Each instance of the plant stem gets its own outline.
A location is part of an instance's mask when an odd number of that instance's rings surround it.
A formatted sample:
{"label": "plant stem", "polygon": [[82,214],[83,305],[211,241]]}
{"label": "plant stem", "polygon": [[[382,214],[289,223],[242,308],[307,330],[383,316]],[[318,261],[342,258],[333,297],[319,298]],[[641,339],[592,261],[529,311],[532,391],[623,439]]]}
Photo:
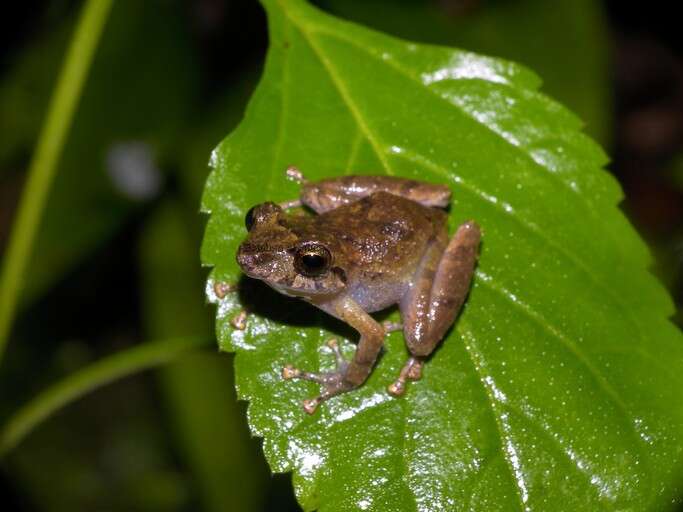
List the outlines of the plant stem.
{"label": "plant stem", "polygon": [[0,457],[12,449],[33,429],[56,411],[86,394],[115,380],[149,368],[170,362],[189,350],[211,342],[211,337],[181,338],[145,343],[104,358],[70,375],[43,391],[21,408],[9,419],[0,433]]}
{"label": "plant stem", "polygon": [[84,6],[61,71],[35,151],[28,170],[27,182],[18,207],[18,211],[11,233],[0,276],[0,361],[3,355],[16,310],[21,285],[32,250],[33,244],[58,161],[60,157],[91,62],[113,0],[87,0]]}

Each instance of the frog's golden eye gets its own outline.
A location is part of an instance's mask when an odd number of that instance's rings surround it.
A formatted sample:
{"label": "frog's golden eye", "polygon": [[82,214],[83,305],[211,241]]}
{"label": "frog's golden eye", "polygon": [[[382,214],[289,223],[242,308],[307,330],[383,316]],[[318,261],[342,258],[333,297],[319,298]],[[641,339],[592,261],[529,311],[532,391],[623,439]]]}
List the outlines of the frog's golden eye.
{"label": "frog's golden eye", "polygon": [[250,208],[245,216],[245,220],[244,220],[247,231],[251,231],[252,228],[254,223],[254,213],[256,206],[252,206],[254,207]]}
{"label": "frog's golden eye", "polygon": [[317,243],[306,243],[299,247],[296,252],[294,259],[295,268],[299,274],[309,277],[317,277],[325,273],[329,269],[332,257],[329,250],[321,244]]}

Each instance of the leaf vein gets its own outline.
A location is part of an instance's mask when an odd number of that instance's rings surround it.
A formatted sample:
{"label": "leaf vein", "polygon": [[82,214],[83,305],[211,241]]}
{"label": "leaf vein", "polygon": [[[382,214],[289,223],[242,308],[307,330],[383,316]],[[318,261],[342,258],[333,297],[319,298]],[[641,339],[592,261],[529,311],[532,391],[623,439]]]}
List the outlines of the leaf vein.
{"label": "leaf vein", "polygon": [[555,327],[542,315],[529,305],[523,302],[517,296],[514,300],[510,291],[494,283],[493,278],[478,270],[476,275],[482,279],[477,280],[477,285],[482,285],[497,293],[519,310],[553,337],[562,343],[568,350],[588,371],[594,380],[614,404],[624,419],[629,431],[633,433],[637,445],[640,449],[642,460],[648,460],[642,447],[643,442],[631,421],[631,416],[626,405],[602,374],[586,357],[576,344]]}
{"label": "leaf vein", "polygon": [[565,447],[561,439],[545,425],[541,423],[520,408],[508,403],[504,405],[510,410],[526,421],[529,425],[542,434],[545,438],[549,440],[556,452],[559,452],[569,463],[568,465],[574,469],[579,474],[588,481],[589,487],[595,491],[602,510],[605,510],[605,505],[600,499],[604,497],[614,500],[615,496],[608,493],[603,490],[601,492],[600,486],[606,487],[607,483],[605,479],[599,478],[589,472],[588,468],[584,468],[585,463],[579,460],[570,448]]}
{"label": "leaf vein", "polygon": [[356,130],[347,162],[344,171],[344,175],[348,175],[350,174],[356,159],[362,139],[362,135],[360,130]]}
{"label": "leaf vein", "polygon": [[520,510],[524,512],[530,512],[530,508],[527,506],[528,496],[528,491],[521,472],[521,465],[519,460],[513,462],[511,453],[505,449],[505,445],[513,447],[513,443],[504,424],[504,419],[498,409],[494,397],[486,381],[492,381],[492,376],[483,374],[484,360],[483,355],[476,348],[473,344],[475,340],[473,333],[467,329],[462,319],[459,326],[463,336],[468,338],[468,343],[464,343],[465,350],[468,355],[477,376],[488,399],[488,404],[494,419],[500,443],[500,451],[506,463],[518,500]]}
{"label": "leaf vein", "polygon": [[[274,151],[270,175],[265,189],[266,193],[265,197],[270,197],[274,184],[274,178],[278,171],[277,167],[282,151],[285,135],[285,128],[289,97],[288,93],[289,87],[289,62],[290,64],[289,52],[285,51],[282,64],[281,91],[281,100],[280,115],[278,121],[278,132],[276,138]],[[288,32],[287,24],[284,25],[285,37]]]}

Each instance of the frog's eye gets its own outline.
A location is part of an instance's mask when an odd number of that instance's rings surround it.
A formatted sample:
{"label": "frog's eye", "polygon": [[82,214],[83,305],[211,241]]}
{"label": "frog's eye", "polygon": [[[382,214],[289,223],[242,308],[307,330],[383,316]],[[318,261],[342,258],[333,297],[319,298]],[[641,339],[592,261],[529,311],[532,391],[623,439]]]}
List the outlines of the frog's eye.
{"label": "frog's eye", "polygon": [[329,268],[331,261],[331,255],[329,250],[321,244],[315,243],[308,243],[299,247],[295,255],[294,264],[297,271],[301,274],[308,277],[316,277],[325,273]]}
{"label": "frog's eye", "polygon": [[277,204],[270,202],[264,202],[266,203],[255,205],[249,210],[245,216],[245,224],[247,231],[251,231],[255,223],[268,222],[273,222],[273,220],[277,220],[282,212],[282,208]]}
{"label": "frog's eye", "polygon": [[244,220],[247,231],[251,231],[252,228],[254,223],[254,213],[256,206],[252,206],[254,207],[250,208],[245,216],[245,220]]}

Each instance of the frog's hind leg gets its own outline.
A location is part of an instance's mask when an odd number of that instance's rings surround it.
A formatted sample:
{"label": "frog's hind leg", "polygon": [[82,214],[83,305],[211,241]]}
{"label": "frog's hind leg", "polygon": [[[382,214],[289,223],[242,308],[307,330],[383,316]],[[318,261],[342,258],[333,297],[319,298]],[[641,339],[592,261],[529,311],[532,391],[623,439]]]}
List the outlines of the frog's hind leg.
{"label": "frog's hind leg", "polygon": [[340,393],[353,388],[350,386],[344,386],[340,381],[340,377],[346,373],[349,363],[344,357],[335,339],[329,339],[327,345],[332,351],[335,358],[336,368],[334,372],[319,372],[317,373],[304,371],[297,368],[292,365],[286,365],[282,370],[282,377],[286,380],[298,379],[311,381],[320,384],[323,388],[323,392],[318,396],[303,401],[303,408],[308,414],[312,414],[316,409],[319,404]]}
{"label": "frog's hind leg", "polygon": [[303,182],[300,197],[301,203],[307,206],[319,214],[359,200],[379,192],[385,192],[408,199],[428,207],[437,207],[444,208],[449,204],[451,193],[447,186],[422,182],[414,180],[387,176],[344,176],[312,182]]}
{"label": "frog's hind leg", "polygon": [[397,380],[388,387],[389,392],[395,395],[401,395],[405,390],[406,380],[418,380],[421,376],[421,371],[424,359],[431,353],[455,320],[468,293],[477,257],[480,240],[480,229],[474,221],[468,221],[460,226],[444,250],[445,235],[438,237],[427,252],[416,275],[416,282],[412,291],[402,301],[400,305],[404,328],[404,334],[411,356],[401,371]]}
{"label": "frog's hind leg", "polygon": [[321,180],[313,182],[307,180],[301,171],[295,166],[288,166],[285,171],[287,178],[301,185],[300,198],[279,203],[284,210],[305,205],[320,214],[379,192],[385,192],[411,200],[428,207],[444,208],[448,206],[452,194],[448,186],[389,176],[345,176]]}

